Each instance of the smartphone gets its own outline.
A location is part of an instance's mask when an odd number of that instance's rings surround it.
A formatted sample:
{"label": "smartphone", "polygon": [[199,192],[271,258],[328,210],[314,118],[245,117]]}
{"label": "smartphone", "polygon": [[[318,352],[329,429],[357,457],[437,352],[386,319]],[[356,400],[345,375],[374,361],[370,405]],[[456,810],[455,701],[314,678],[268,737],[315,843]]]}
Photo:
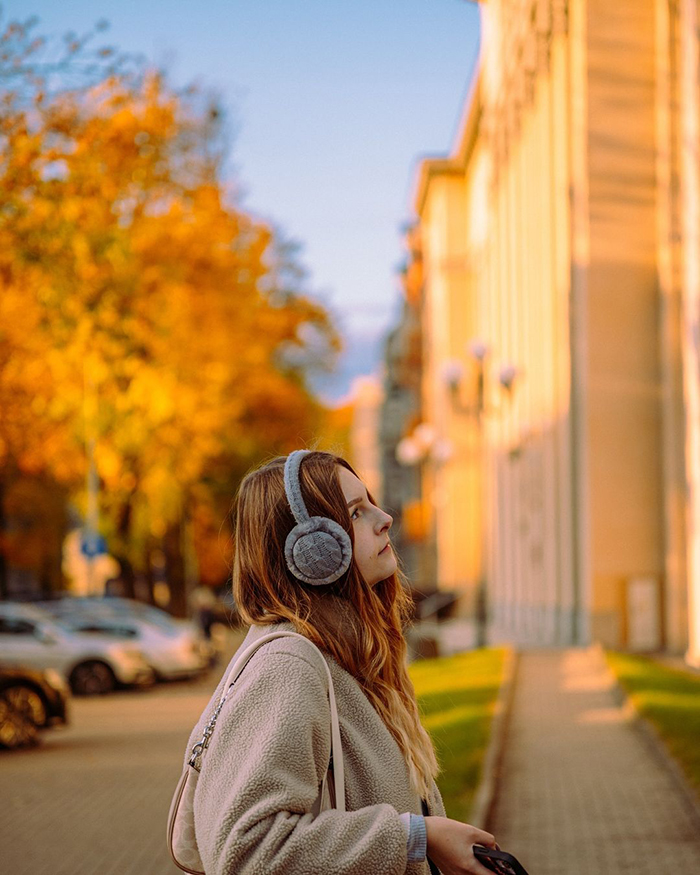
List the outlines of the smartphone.
{"label": "smartphone", "polygon": [[474,844],[473,851],[479,862],[491,871],[505,875],[528,875],[525,869],[515,857],[507,852]]}

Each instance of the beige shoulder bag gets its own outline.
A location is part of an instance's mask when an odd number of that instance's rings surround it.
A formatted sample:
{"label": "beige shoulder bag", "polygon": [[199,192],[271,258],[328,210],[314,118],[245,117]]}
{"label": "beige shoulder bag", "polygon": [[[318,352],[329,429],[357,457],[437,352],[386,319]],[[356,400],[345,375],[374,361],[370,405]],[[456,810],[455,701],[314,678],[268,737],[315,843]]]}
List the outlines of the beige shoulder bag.
{"label": "beige shoulder bag", "polygon": [[180,779],[171,803],[167,826],[167,841],[172,859],[180,869],[192,875],[204,875],[204,869],[197,845],[194,827],[194,794],[206,751],[219,714],[235,682],[252,656],[260,646],[276,638],[287,637],[301,638],[320,655],[328,680],[328,689],[331,717],[331,757],[328,770],[321,784],[318,796],[311,810],[314,815],[332,808],[345,812],[344,767],[338,717],[331,674],[323,654],[311,641],[295,632],[280,631],[264,636],[247,647],[235,662],[226,680],[221,697],[203,733],[202,739],[192,748],[191,755]]}

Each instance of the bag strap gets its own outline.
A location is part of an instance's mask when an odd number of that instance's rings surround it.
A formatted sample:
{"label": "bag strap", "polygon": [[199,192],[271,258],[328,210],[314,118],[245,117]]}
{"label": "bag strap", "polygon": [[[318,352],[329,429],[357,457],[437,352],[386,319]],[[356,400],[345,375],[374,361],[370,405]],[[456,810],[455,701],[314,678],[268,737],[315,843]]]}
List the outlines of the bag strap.
{"label": "bag strap", "polygon": [[337,810],[345,811],[344,765],[337,709],[332,678],[327,662],[319,648],[308,639],[298,633],[289,631],[278,631],[266,635],[250,644],[236,660],[227,677],[218,704],[204,730],[202,739],[193,746],[188,764],[200,772],[203,757],[208,747],[217,719],[234,684],[253,655],[263,645],[278,638],[288,637],[299,638],[315,650],[320,657],[327,676],[329,701],[331,716],[331,757],[329,768],[332,767],[335,786],[336,806]]}

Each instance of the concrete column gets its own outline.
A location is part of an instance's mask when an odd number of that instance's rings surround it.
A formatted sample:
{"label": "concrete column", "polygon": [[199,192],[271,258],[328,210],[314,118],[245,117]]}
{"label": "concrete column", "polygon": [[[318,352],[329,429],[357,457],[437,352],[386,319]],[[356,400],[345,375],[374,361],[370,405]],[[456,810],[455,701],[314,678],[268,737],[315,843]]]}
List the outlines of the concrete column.
{"label": "concrete column", "polygon": [[550,125],[551,157],[550,165],[552,200],[552,243],[550,253],[553,277],[553,354],[554,398],[552,407],[553,429],[553,456],[555,487],[553,515],[554,519],[555,575],[557,615],[556,643],[569,644],[574,642],[571,619],[574,602],[574,588],[577,571],[574,561],[573,539],[574,501],[572,466],[571,394],[572,380],[570,336],[571,260],[571,151],[570,40],[568,29],[568,18],[563,0],[557,0],[554,6],[553,37],[551,53],[551,108]]}
{"label": "concrete column", "polygon": [[697,0],[680,0],[680,77],[681,135],[680,142],[682,183],[681,187],[683,239],[683,325],[682,342],[684,395],[686,418],[685,455],[687,478],[687,527],[689,596],[688,600],[689,640],[687,662],[700,666],[700,165],[700,106],[698,32],[700,21]]}
{"label": "concrete column", "polygon": [[570,393],[571,400],[569,417],[571,456],[572,562],[572,581],[570,623],[570,636],[575,643],[587,643],[589,639],[589,617],[592,603],[591,540],[588,437],[587,432],[588,396],[586,374],[588,338],[588,310],[587,306],[590,262],[590,225],[588,179],[588,104],[587,49],[588,29],[587,0],[571,0],[569,10],[569,30],[570,50],[568,59],[570,110],[570,187],[571,193],[570,234],[570,297],[569,301]]}
{"label": "concrete column", "polygon": [[657,202],[660,347],[662,386],[662,415],[665,571],[664,602],[664,636],[666,648],[673,653],[684,654],[688,644],[688,559],[686,549],[685,432],[683,398],[683,367],[681,343],[682,303],[681,225],[679,151],[679,21],[677,8],[671,10],[669,0],[656,0],[656,148]]}

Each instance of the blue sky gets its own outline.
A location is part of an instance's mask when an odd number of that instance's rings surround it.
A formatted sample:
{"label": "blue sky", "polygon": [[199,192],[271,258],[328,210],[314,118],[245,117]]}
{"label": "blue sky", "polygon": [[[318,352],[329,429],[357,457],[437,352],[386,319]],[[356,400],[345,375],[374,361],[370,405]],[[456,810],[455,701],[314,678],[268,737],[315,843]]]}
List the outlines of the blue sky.
{"label": "blue sky", "polygon": [[403,256],[399,227],[411,217],[411,199],[417,159],[424,153],[445,153],[451,148],[478,51],[479,28],[476,4],[459,0],[246,0],[187,2],[183,0],[120,0],[4,0],[4,19],[39,16],[41,33],[83,32],[103,17],[112,25],[100,41],[127,51],[140,52],[157,65],[167,67],[177,85],[195,80],[218,91],[235,129],[229,172],[243,189],[243,205],[302,244],[301,260],[309,272],[311,286],[336,315],[348,347],[336,378],[321,385],[325,397],[338,397],[347,391],[352,375],[370,370],[378,358],[381,340],[395,317],[399,298],[396,269]]}

